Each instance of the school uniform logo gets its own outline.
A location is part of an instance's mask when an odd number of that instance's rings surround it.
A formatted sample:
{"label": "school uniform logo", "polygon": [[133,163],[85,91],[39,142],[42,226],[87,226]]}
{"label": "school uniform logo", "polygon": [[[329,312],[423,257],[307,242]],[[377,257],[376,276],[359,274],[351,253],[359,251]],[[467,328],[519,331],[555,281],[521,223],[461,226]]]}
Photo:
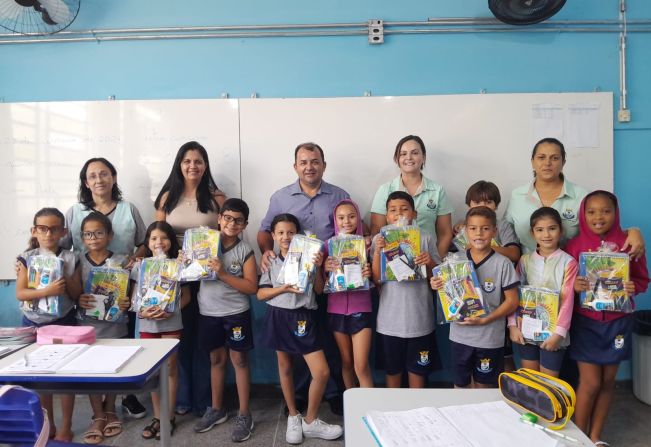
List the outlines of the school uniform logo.
{"label": "school uniform logo", "polygon": [[437,208],[437,204],[435,203],[433,199],[429,199],[426,205],[429,209],[434,210]]}
{"label": "school uniform logo", "polygon": [[490,293],[495,290],[495,285],[493,279],[491,278],[486,278],[483,283],[482,287],[485,292]]}
{"label": "school uniform logo", "polygon": [[234,261],[231,264],[227,269],[229,273],[235,276],[239,276],[240,275],[242,271],[242,267],[241,266],[238,262]]}
{"label": "school uniform logo", "polygon": [[429,353],[429,351],[420,351],[420,360],[416,363],[421,366],[426,366],[430,364]]}
{"label": "school uniform logo", "polygon": [[576,216],[574,212],[571,208],[568,208],[563,211],[562,216],[564,219],[569,220],[575,219]]}
{"label": "school uniform logo", "polygon": [[242,327],[233,327],[232,330],[232,334],[230,338],[233,341],[239,342],[245,339],[245,337],[242,333]]}
{"label": "school uniform logo", "polygon": [[358,319],[362,317],[362,313],[360,312],[356,313],[354,313],[350,315],[353,318]]}
{"label": "school uniform logo", "polygon": [[307,321],[303,320],[298,320],[297,323],[297,328],[294,332],[295,336],[302,337],[306,335],[306,327]]}
{"label": "school uniform logo", "polygon": [[623,349],[625,342],[625,340],[624,335],[617,335],[614,340],[614,341],[613,345],[614,349],[619,350]]}
{"label": "school uniform logo", "polygon": [[480,364],[477,368],[478,371],[484,373],[488,373],[492,372],[493,368],[491,367],[490,362],[491,359],[487,358],[483,358],[485,359],[480,359]]}

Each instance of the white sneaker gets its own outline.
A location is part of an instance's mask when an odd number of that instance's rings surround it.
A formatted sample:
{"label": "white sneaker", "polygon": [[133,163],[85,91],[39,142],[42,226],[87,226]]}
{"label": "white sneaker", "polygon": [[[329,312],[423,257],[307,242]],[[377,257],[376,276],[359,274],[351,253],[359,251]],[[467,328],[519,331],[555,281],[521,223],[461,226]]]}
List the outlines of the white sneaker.
{"label": "white sneaker", "polygon": [[295,416],[289,415],[287,421],[286,442],[290,444],[299,444],[303,442],[303,433],[302,424],[304,424],[301,414],[300,413]]}
{"label": "white sneaker", "polygon": [[312,423],[308,424],[303,419],[302,424],[302,429],[303,435],[307,438],[318,438],[326,440],[333,440],[342,437],[343,431],[341,426],[327,423],[317,418]]}

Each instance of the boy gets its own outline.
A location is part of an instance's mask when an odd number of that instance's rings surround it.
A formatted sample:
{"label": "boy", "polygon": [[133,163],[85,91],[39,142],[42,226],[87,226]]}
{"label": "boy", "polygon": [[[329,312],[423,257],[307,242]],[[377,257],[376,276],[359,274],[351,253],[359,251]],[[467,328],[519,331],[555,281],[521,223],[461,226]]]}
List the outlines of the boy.
{"label": "boy", "polygon": [[211,393],[212,405],[194,427],[195,432],[206,432],[216,425],[226,421],[229,415],[222,405],[227,353],[230,352],[230,359],[235,371],[236,384],[239,398],[239,413],[236,418],[232,433],[232,441],[239,442],[249,439],[253,428],[253,421],[249,409],[250,373],[248,353],[253,347],[252,327],[249,296],[257,292],[257,269],[253,250],[247,243],[239,239],[248,222],[249,208],[242,199],[233,198],[225,201],[219,215],[221,256],[210,260],[208,265],[217,275],[216,281],[201,281],[198,297],[200,314],[198,332],[199,347],[210,352],[211,372]]}
{"label": "boy", "polygon": [[[494,183],[481,180],[471,185],[466,194],[465,203],[470,209],[479,206],[485,206],[496,212],[501,200],[501,196],[498,188]],[[498,245],[492,247],[496,252],[505,256],[515,263],[517,263],[521,255],[519,242],[512,224],[503,219],[497,221],[497,232],[495,239]],[[461,222],[454,226],[455,234],[463,230],[465,224]]]}
{"label": "boy", "polygon": [[[385,366],[387,387],[397,388],[401,386],[402,371],[407,369],[410,388],[423,388],[428,374],[441,366],[434,335],[434,316],[433,301],[425,279],[417,281],[387,281],[381,286],[377,326],[378,335],[382,348]],[[402,191],[395,191],[389,195],[386,204],[387,211],[386,216],[388,224],[395,224],[402,216],[410,222],[415,221],[417,214],[412,196]],[[436,263],[432,260],[437,254],[437,248],[430,234],[420,232],[421,254],[414,259],[416,265],[424,265],[429,276]],[[385,239],[379,234],[374,237],[371,249],[373,278],[376,283],[381,280],[381,253],[386,244]]]}
{"label": "boy", "polygon": [[[485,305],[490,313],[484,317],[474,317],[452,323],[450,329],[450,337],[456,388],[467,388],[473,382],[473,388],[482,388],[497,387],[497,380],[504,367],[504,334],[506,317],[518,308],[518,293],[519,279],[510,260],[496,252],[491,245],[491,240],[495,236],[497,220],[494,211],[484,206],[470,208],[466,216],[466,226],[467,236],[470,246],[466,253],[467,259],[472,261],[480,283]],[[433,289],[438,290],[444,286],[441,277],[433,277],[430,282]]]}

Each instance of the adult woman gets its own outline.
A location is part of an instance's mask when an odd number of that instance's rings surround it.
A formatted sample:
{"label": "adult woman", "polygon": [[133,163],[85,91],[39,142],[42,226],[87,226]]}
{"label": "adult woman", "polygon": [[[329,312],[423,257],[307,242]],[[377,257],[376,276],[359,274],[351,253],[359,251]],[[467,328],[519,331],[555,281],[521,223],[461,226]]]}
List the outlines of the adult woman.
{"label": "adult woman", "polygon": [[[200,226],[217,227],[218,223],[217,219],[220,207],[225,202],[225,196],[218,188],[211,174],[207,152],[204,147],[194,140],[182,145],[178,151],[170,174],[155,201],[156,219],[166,221],[173,227],[180,244],[183,242],[183,236],[186,229]],[[184,331],[179,347],[179,385],[177,397],[177,414],[183,414],[192,411],[199,416],[210,406],[210,367],[208,354],[199,350],[196,341],[199,310],[197,300],[199,282],[194,282],[191,287],[192,297],[190,304],[183,309],[182,314]]]}
{"label": "adult woman", "polygon": [[[536,143],[532,152],[531,161],[534,177],[530,183],[517,188],[513,190],[504,217],[508,222],[512,223],[519,239],[524,253],[533,252],[536,248],[536,243],[530,233],[529,219],[532,213],[537,209],[543,206],[548,206],[556,209],[562,217],[563,235],[561,246],[564,246],[566,241],[577,235],[579,226],[578,215],[581,202],[588,192],[581,187],[568,181],[562,172],[566,159],[566,152],[562,143],[554,138],[544,138]],[[639,229],[631,228],[628,232],[628,236],[624,249],[630,248],[630,253],[634,258],[644,253],[644,241]]]}
{"label": "adult woman", "polygon": [[371,229],[372,235],[378,233],[382,226],[386,225],[386,200],[390,193],[399,190],[409,193],[414,198],[417,214],[417,221],[420,228],[437,239],[438,254],[442,257],[447,253],[453,234],[451,220],[452,207],[443,187],[424,176],[422,172],[426,159],[426,151],[424,143],[420,137],[412,135],[408,135],[399,140],[395,149],[393,159],[400,169],[400,175],[391,181],[381,186],[376,193],[371,208]]}

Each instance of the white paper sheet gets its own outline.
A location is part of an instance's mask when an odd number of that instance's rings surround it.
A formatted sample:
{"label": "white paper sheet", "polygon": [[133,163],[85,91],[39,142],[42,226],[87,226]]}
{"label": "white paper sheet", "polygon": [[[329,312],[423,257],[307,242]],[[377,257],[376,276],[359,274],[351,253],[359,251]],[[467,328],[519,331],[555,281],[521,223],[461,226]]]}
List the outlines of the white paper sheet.
{"label": "white paper sheet", "polygon": [[86,344],[52,344],[50,345],[43,345],[30,353],[26,352],[22,359],[2,369],[3,373],[54,373],[63,365],[80,354],[90,346]]}
{"label": "white paper sheet", "polygon": [[403,260],[398,257],[396,257],[387,263],[389,267],[393,273],[397,281],[401,281],[406,279],[415,273]]}
{"label": "white paper sheet", "polygon": [[542,332],[543,326],[543,321],[539,319],[532,318],[526,315],[522,317],[522,326],[521,331],[525,339],[533,340],[535,339],[534,334],[537,332]]}
{"label": "white paper sheet", "polygon": [[599,117],[600,109],[598,104],[573,104],[568,106],[567,111],[567,125],[566,140],[565,144],[569,147],[584,148],[600,148],[599,129]]}
{"label": "white paper sheet", "polygon": [[109,374],[118,372],[128,362],[143,348],[140,346],[104,346],[98,345],[91,347],[63,366],[59,368],[57,372],[69,374]]}
{"label": "white paper sheet", "polygon": [[563,106],[552,104],[534,104],[532,107],[532,144],[543,138],[552,137],[563,141],[565,137],[564,132],[564,111]]}

